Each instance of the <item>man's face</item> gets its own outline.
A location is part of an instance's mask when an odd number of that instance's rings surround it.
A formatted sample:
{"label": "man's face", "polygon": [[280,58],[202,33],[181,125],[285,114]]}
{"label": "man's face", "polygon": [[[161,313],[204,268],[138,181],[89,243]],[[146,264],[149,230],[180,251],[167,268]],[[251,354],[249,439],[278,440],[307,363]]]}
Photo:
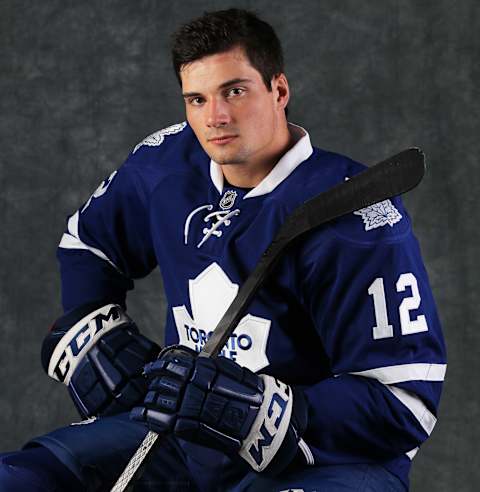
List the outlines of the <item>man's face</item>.
{"label": "man's face", "polygon": [[[284,75],[273,79],[271,92],[267,89],[259,72],[251,66],[242,48],[236,47],[226,52],[207,56],[184,66],[181,71],[182,90],[186,106],[187,120],[207,154],[218,164],[254,164],[270,157],[277,147],[276,132],[279,124],[285,121],[284,107],[288,101],[288,87]],[[282,89],[277,87],[279,83],[286,85],[287,97],[281,97]]]}

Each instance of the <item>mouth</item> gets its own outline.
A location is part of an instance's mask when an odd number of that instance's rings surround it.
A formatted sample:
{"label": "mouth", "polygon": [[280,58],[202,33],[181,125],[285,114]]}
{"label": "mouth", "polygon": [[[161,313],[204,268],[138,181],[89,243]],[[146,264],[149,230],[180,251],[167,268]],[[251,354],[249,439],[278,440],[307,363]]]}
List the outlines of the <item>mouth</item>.
{"label": "mouth", "polygon": [[231,142],[232,141],[238,137],[235,135],[225,135],[221,136],[208,139],[208,142],[219,145],[224,145]]}

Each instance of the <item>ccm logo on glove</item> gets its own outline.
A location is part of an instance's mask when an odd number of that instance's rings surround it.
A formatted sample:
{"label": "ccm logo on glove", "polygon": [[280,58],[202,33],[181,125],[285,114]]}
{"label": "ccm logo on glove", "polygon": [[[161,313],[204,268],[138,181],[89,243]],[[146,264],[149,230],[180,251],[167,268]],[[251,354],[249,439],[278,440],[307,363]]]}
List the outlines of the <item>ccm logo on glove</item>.
{"label": "ccm logo on glove", "polygon": [[74,403],[83,418],[95,416],[112,415],[130,410],[144,399],[147,389],[147,382],[142,375],[144,364],[157,358],[160,348],[157,344],[140,334],[137,326],[118,304],[107,302],[100,300],[80,306],[66,313],[56,321],[44,340],[42,346],[42,365],[48,375],[66,385]]}
{"label": "ccm logo on glove", "polygon": [[291,415],[293,402],[292,393],[289,386],[270,376],[260,375],[264,382],[264,398],[261,409],[258,413],[249,433],[250,439],[245,440],[239,453],[256,471],[262,471],[274,457],[282,443],[289,426]]}
{"label": "ccm logo on glove", "polygon": [[67,385],[70,383],[70,379],[80,360],[101,337],[116,327],[131,320],[119,306],[114,304],[109,304],[91,313],[76,324],[62,337],[55,349],[50,359],[48,370],[48,375],[53,378]]}

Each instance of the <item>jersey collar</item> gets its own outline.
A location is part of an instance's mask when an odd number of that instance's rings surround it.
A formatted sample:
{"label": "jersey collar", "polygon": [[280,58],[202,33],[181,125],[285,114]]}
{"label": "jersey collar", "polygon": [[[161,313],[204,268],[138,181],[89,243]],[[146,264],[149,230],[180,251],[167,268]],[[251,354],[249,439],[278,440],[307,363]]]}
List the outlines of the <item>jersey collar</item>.
{"label": "jersey collar", "polygon": [[[294,146],[287,152],[282,157],[265,178],[254,188],[244,195],[244,199],[255,197],[267,194],[272,191],[284,180],[304,161],[313,153],[313,149],[308,132],[303,128],[292,123],[288,123],[291,133],[298,139]],[[212,160],[210,162],[210,174],[213,184],[221,195],[223,191],[224,177],[220,165]]]}

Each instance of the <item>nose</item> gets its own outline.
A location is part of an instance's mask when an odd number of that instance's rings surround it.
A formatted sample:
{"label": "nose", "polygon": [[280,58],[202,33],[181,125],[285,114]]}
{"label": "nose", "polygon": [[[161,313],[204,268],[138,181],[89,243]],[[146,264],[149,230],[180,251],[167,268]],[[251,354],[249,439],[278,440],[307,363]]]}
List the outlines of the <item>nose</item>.
{"label": "nose", "polygon": [[216,128],[226,126],[231,120],[230,111],[229,113],[228,103],[219,98],[212,98],[207,104],[207,126],[212,128]]}

